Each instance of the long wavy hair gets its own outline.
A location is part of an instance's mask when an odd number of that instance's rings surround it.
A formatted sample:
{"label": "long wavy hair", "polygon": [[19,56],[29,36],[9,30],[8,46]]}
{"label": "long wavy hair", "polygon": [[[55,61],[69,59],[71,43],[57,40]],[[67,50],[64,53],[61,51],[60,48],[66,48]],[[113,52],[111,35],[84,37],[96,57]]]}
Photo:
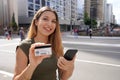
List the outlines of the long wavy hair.
{"label": "long wavy hair", "polygon": [[41,16],[41,14],[45,12],[46,11],[50,11],[54,13],[56,17],[56,22],[57,20],[56,24],[56,28],[54,32],[50,35],[49,35],[48,39],[50,40],[48,40],[51,45],[52,43],[52,50],[54,54],[58,57],[63,56],[63,47],[61,37],[60,27],[59,22],[58,16],[56,12],[57,11],[55,11],[49,7],[47,6],[40,8],[36,13],[33,18],[30,26],[29,29],[28,33],[27,38],[28,39],[34,38],[37,34],[37,26],[35,25],[35,21],[39,19]]}

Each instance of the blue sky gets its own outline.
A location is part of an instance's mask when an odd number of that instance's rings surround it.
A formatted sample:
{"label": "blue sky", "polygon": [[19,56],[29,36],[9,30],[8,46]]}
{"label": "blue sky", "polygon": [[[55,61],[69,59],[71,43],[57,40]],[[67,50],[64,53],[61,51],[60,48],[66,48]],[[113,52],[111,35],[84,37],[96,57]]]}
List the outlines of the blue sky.
{"label": "blue sky", "polygon": [[120,24],[120,0],[107,0],[107,3],[109,3],[113,5],[113,13],[115,16],[118,24]]}

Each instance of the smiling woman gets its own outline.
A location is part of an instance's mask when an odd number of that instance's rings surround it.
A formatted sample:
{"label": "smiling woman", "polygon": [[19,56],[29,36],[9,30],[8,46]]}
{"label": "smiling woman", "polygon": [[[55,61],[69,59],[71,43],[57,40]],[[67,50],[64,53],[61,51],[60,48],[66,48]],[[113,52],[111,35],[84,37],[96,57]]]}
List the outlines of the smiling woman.
{"label": "smiling woman", "polygon": [[[13,80],[57,80],[57,75],[59,78],[61,80],[68,80],[68,79],[72,74],[74,69],[74,65],[75,57],[70,61],[66,60],[63,56],[63,47],[61,38],[60,27],[58,17],[56,12],[52,9],[48,7],[42,7],[42,8],[38,10],[34,16],[28,32],[28,36],[27,36],[26,40],[23,40],[20,45],[17,46],[16,51],[16,62],[15,71],[14,75]],[[39,50],[40,54],[44,49],[44,52],[46,52],[45,45],[46,47],[49,43],[51,46],[49,52],[52,52],[49,54],[46,53],[38,55],[36,57],[35,52],[36,47],[40,49]],[[45,48],[41,50],[40,47],[42,47],[42,49],[44,45],[44,47]],[[58,76],[56,70],[59,74]]]}

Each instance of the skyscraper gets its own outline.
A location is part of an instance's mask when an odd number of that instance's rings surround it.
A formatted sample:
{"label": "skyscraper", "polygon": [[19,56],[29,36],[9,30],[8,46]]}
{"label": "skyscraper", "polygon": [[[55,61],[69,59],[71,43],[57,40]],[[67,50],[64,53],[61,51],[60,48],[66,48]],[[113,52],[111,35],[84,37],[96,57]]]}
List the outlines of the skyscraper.
{"label": "skyscraper", "polygon": [[85,0],[85,12],[87,12],[89,17],[92,19],[98,20],[96,21],[101,24],[104,23],[104,0]]}

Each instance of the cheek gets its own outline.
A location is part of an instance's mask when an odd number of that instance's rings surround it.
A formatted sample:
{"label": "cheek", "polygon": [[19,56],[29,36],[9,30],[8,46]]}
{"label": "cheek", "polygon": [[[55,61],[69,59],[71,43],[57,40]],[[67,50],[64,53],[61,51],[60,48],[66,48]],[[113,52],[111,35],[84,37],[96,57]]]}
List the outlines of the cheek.
{"label": "cheek", "polygon": [[54,32],[56,28],[56,25],[54,25],[53,30]]}
{"label": "cheek", "polygon": [[44,26],[45,25],[41,22],[39,22],[37,26],[37,29],[41,29],[43,25]]}

